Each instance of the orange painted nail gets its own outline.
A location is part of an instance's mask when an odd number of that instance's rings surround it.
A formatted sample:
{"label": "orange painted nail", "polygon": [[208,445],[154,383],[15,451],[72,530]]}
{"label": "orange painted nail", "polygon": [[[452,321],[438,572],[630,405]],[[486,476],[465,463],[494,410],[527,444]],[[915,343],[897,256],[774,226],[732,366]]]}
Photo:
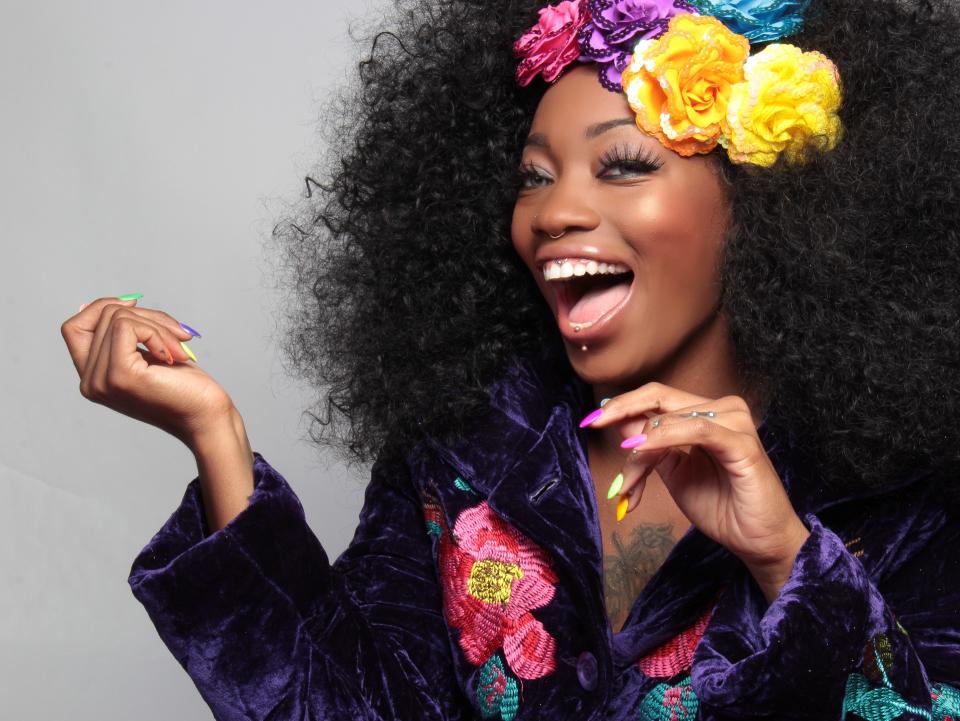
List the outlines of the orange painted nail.
{"label": "orange painted nail", "polygon": [[616,512],[616,518],[617,522],[622,521],[626,514],[629,501],[627,497],[622,497],[617,505]]}

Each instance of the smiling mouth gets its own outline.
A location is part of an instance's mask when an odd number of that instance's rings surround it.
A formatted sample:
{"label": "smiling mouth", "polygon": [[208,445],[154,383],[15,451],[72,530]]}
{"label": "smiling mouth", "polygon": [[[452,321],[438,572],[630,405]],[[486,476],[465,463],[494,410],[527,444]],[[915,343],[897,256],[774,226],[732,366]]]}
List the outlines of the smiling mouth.
{"label": "smiling mouth", "polygon": [[558,320],[562,331],[565,326],[574,332],[580,334],[612,318],[623,306],[630,295],[634,274],[625,265],[564,260],[552,261],[544,266],[544,277],[555,292]]}

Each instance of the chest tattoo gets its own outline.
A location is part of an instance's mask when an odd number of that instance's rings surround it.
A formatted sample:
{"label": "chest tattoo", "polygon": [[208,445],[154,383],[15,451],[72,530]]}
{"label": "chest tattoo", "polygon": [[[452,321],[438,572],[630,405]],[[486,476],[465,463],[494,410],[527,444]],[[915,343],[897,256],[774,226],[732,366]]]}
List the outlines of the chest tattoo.
{"label": "chest tattoo", "polygon": [[604,587],[606,608],[614,631],[620,630],[635,599],[661,565],[675,544],[670,523],[660,524],[640,524],[632,531],[629,540],[623,540],[615,530],[611,538],[612,552],[604,556]]}

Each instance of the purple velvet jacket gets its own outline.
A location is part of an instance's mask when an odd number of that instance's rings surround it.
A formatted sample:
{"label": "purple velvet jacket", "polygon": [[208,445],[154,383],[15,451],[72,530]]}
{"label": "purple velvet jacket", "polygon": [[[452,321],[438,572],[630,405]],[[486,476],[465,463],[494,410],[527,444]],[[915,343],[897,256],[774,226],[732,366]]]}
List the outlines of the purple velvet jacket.
{"label": "purple velvet jacket", "polygon": [[128,581],[169,649],[191,677],[218,719],[324,719],[434,721],[461,719],[840,719],[877,721],[955,718],[960,711],[960,530],[956,510],[941,503],[927,473],[918,473],[888,491],[839,497],[798,481],[766,445],[810,534],[780,595],[769,605],[739,560],[693,528],[683,537],[637,599],[622,631],[613,634],[605,612],[597,503],[578,421],[592,407],[587,387],[575,377],[554,384],[528,368],[498,384],[491,413],[463,443],[451,448],[429,438],[401,463],[375,463],[354,540],[333,564],[306,523],[301,504],[283,478],[257,453],[251,504],[225,528],[209,534],[196,479],[188,485],[182,504],[135,560]]}

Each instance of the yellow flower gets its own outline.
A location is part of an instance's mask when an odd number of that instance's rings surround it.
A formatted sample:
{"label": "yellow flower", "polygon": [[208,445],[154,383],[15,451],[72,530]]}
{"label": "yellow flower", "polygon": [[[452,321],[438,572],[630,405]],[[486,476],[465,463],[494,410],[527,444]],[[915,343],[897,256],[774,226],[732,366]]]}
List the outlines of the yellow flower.
{"label": "yellow flower", "polygon": [[667,147],[684,156],[710,152],[716,145],[724,127],[733,86],[743,80],[743,66],[749,52],[749,41],[744,37],[733,33],[715,18],[684,13],[673,17],[666,32],[657,39],[642,41],[636,46],[630,65],[623,73],[623,88],[629,103],[636,114],[638,127],[646,133],[656,137]]}
{"label": "yellow flower", "polygon": [[841,136],[842,128],[837,112],[841,101],[839,74],[834,64],[818,51],[804,52],[792,45],[772,44],[746,61],[745,68],[745,81],[734,87],[728,108],[726,132],[721,140],[732,162],[771,166],[782,152],[790,163],[804,162],[807,149],[832,150]]}

